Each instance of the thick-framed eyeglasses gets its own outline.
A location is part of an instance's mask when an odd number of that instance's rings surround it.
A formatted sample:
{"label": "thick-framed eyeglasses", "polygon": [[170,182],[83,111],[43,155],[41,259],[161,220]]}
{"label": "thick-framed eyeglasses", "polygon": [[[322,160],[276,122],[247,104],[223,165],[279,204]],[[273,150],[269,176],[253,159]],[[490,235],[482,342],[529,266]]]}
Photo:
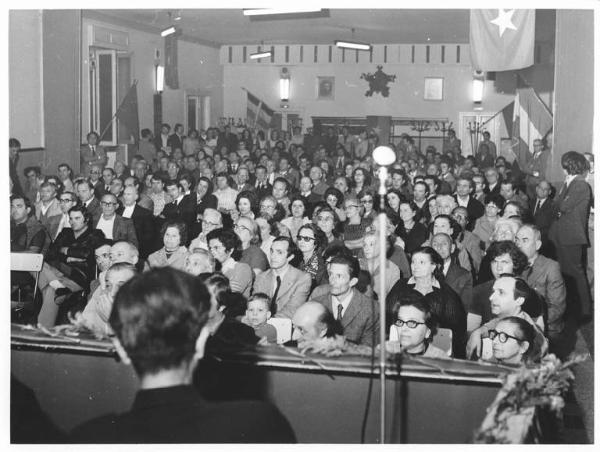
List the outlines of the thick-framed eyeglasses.
{"label": "thick-framed eyeglasses", "polygon": [[75,201],[69,198],[64,198],[66,199],[61,199],[60,198],[59,203],[62,203],[75,202]]}
{"label": "thick-framed eyeglasses", "polygon": [[238,224],[236,224],[235,226],[234,224],[234,229],[242,230],[242,229],[247,231],[249,232],[253,232],[250,229],[242,225]]}
{"label": "thick-framed eyeglasses", "polygon": [[362,202],[360,203],[365,204],[373,204],[373,199],[365,199],[360,201]]}
{"label": "thick-framed eyeglasses", "polygon": [[352,208],[357,208],[360,206],[354,205],[347,205],[343,208],[346,210],[350,210]]}
{"label": "thick-framed eyeglasses", "polygon": [[103,206],[107,207],[111,206],[115,206],[118,204],[115,202],[106,202],[102,201],[100,204]]}
{"label": "thick-framed eyeglasses", "polygon": [[488,331],[489,339],[493,340],[497,337],[500,343],[506,343],[509,337],[510,338],[511,338],[517,341],[517,342],[521,342],[521,339],[503,332],[499,332],[493,329]]}
{"label": "thick-framed eyeglasses", "polygon": [[310,242],[315,240],[315,238],[313,237],[297,235],[298,241]]}
{"label": "thick-framed eyeglasses", "polygon": [[418,325],[422,325],[426,324],[424,322],[420,322],[413,320],[404,321],[400,319],[397,319],[394,324],[398,327],[403,327],[405,324],[408,328],[412,329],[416,329]]}

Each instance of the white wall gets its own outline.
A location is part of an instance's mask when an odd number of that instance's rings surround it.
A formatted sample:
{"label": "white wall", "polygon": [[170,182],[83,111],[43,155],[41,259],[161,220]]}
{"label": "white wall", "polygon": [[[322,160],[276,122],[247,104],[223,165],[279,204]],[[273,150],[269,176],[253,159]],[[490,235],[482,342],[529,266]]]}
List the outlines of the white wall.
{"label": "white wall", "polygon": [[[198,94],[211,96],[211,122],[215,123],[222,110],[222,68],[219,64],[219,49],[188,42],[178,41],[178,59],[179,89],[175,90],[165,87],[163,94],[163,121],[172,125],[178,122],[184,123],[185,115],[185,90],[193,90]],[[158,34],[144,32],[85,18],[83,24],[82,69],[82,93],[89,93],[89,56],[88,44],[91,40],[89,34],[89,25],[100,25],[107,28],[127,32],[129,39],[128,49],[132,57],[132,77],[138,80],[138,99],[140,128],[153,128],[153,96],[155,92],[155,49],[159,50],[162,62],[164,62],[164,39]],[[84,95],[82,101],[82,140],[88,131],[89,117],[88,95]]]}

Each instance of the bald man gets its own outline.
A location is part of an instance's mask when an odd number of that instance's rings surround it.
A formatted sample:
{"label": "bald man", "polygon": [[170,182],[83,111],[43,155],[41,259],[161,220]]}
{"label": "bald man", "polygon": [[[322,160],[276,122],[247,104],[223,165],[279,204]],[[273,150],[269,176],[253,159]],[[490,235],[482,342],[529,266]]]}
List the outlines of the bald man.
{"label": "bald man", "polygon": [[106,238],[116,241],[121,240],[125,240],[138,247],[138,240],[133,221],[129,218],[125,218],[120,215],[116,214],[118,203],[117,197],[112,194],[108,193],[102,196],[101,202],[102,216],[94,223],[94,228],[103,231]]}
{"label": "bald man", "polygon": [[309,301],[299,307],[292,318],[293,330],[292,340],[285,345],[296,345],[301,349],[311,341],[327,337],[333,337],[337,335],[341,335],[342,329],[340,324],[334,319],[333,315],[325,306],[320,303]]}

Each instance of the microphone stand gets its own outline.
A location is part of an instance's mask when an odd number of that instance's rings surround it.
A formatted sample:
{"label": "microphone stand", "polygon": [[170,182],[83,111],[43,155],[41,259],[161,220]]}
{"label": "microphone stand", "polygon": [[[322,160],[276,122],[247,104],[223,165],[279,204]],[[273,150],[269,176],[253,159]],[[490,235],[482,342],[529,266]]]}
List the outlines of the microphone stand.
{"label": "microphone stand", "polygon": [[386,255],[387,251],[386,242],[386,228],[385,199],[387,190],[385,185],[388,173],[386,166],[380,166],[378,175],[380,183],[378,193],[380,197],[380,212],[378,216],[379,226],[379,257],[380,287],[379,306],[380,310],[379,314],[380,320],[380,353],[379,360],[380,382],[380,443],[385,444],[386,416],[385,396],[386,390],[386,354],[385,343],[386,333],[385,329],[386,303],[385,295],[386,279]]}

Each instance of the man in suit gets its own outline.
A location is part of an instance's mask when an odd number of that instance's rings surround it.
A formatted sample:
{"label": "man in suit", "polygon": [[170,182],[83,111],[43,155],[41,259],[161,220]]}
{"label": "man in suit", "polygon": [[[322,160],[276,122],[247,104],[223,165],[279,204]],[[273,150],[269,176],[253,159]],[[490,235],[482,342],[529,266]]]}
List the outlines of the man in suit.
{"label": "man in suit", "polygon": [[93,186],[89,180],[82,180],[76,185],[77,194],[82,204],[92,216],[92,222],[95,223],[98,219],[102,213],[102,210],[99,202],[97,198],[95,198],[94,193]]}
{"label": "man in suit", "polygon": [[475,199],[472,195],[474,188],[473,180],[465,176],[458,176],[456,183],[456,193],[455,197],[458,206],[466,207],[469,219],[468,225],[471,229],[477,219],[483,216],[485,210],[483,204]]}
{"label": "man in suit", "polygon": [[273,241],[270,251],[270,269],[257,275],[253,287],[253,293],[261,292],[265,293],[271,297],[271,308],[275,317],[292,318],[298,307],[307,301],[309,294],[312,280],[310,275],[294,267],[289,263],[299,259],[299,252],[293,241],[288,237],[279,236]]}
{"label": "man in suit", "polygon": [[297,189],[299,185],[300,174],[296,169],[290,166],[289,160],[289,156],[283,153],[280,155],[279,166],[279,171],[276,175],[275,178],[281,177],[286,179],[289,183],[292,189]]}
{"label": "man in suit", "polygon": [[[77,443],[284,443],[295,441],[294,433],[286,419],[272,404],[259,401],[233,401],[218,403],[205,401],[191,383],[196,366],[203,356],[207,339],[216,328],[213,320],[216,307],[211,305],[211,297],[203,283],[197,278],[171,268],[161,268],[137,275],[125,283],[116,295],[109,322],[116,336],[116,347],[125,363],[132,363],[140,381],[140,388],[129,411],[122,414],[111,414],[89,421],[73,430],[70,441]],[[157,300],[157,303],[147,303],[148,299]],[[147,332],[157,332],[149,337]]]}
{"label": "man in suit", "polygon": [[591,188],[582,175],[589,169],[589,164],[583,155],[574,151],[570,151],[562,155],[561,163],[566,175],[566,179],[556,199],[557,220],[550,226],[549,237],[556,247],[558,261],[566,283],[568,296],[572,303],[579,301],[579,313],[582,321],[590,320],[592,314],[592,303],[589,285],[586,275],[584,262],[585,248],[590,245],[587,233],[588,220],[591,204]]}
{"label": "man in suit", "polygon": [[58,199],[59,204],[61,211],[61,215],[53,217],[49,229],[55,230],[55,235],[51,236],[54,241],[62,230],[66,228],[70,227],[70,222],[68,213],[70,209],[76,205],[80,204],[79,200],[75,194],[71,192],[63,192]]}
{"label": "man in suit", "polygon": [[124,187],[132,186],[136,188],[138,193],[138,197],[137,204],[153,213],[154,211],[154,203],[152,199],[148,194],[141,192],[140,181],[136,176],[130,176],[124,179]]}
{"label": "man in suit", "polygon": [[255,172],[256,180],[254,185],[256,194],[258,199],[261,199],[266,196],[272,194],[272,187],[269,183],[267,179],[267,170],[265,166],[261,165],[256,165]]}
{"label": "man in suit", "polygon": [[500,193],[507,202],[511,201],[517,203],[524,212],[529,208],[529,201],[527,196],[519,190],[517,189],[517,185],[515,180],[511,179],[501,181],[501,188]]}
{"label": "man in suit", "polygon": [[534,151],[532,157],[521,171],[526,175],[525,179],[527,195],[531,200],[536,194],[536,188],[540,181],[545,179],[547,163],[550,153],[545,148],[543,141],[540,139],[536,139],[533,143]]}
{"label": "man in suit", "polygon": [[310,209],[304,214],[309,218],[313,217],[312,216],[312,212],[315,205],[319,202],[323,200],[323,197],[318,195],[312,191],[312,182],[309,176],[306,176],[301,177],[299,186],[300,190],[300,194],[306,201]]}
{"label": "man in suit", "polygon": [[156,251],[154,244],[155,240],[155,232],[152,212],[144,208],[137,204],[138,196],[138,189],[134,186],[129,186],[124,188],[123,197],[123,207],[117,210],[118,214],[127,219],[131,219],[133,223],[139,243],[139,253],[141,257],[145,259],[150,253]]}
{"label": "man in suit", "polygon": [[99,180],[94,189],[94,193],[97,198],[101,199],[104,194],[111,192],[111,183],[115,180],[116,174],[112,168],[104,168],[102,171],[102,176]]}
{"label": "man in suit", "polygon": [[[167,149],[169,137],[169,133],[171,129],[170,125],[164,122],[161,126],[161,130],[159,135],[155,137],[154,142],[155,147],[157,152],[162,151],[167,152]],[[170,152],[167,153],[170,155]]]}
{"label": "man in suit", "polygon": [[500,181],[500,177],[498,171],[495,167],[486,168],[484,173],[486,181],[486,186],[484,189],[484,193],[487,194],[491,193],[500,194],[500,188],[501,190]]}
{"label": "man in suit", "polygon": [[375,346],[378,342],[379,334],[379,307],[372,297],[367,297],[355,288],[358,281],[360,270],[358,259],[353,257],[340,255],[332,258],[328,268],[330,292],[313,299],[324,305],[342,325],[344,335],[348,341],[361,345]]}
{"label": "man in suit", "polygon": [[53,239],[56,235],[58,224],[57,220],[62,214],[58,200],[56,197],[56,188],[52,183],[44,182],[40,187],[40,201],[35,204],[35,214],[36,218],[46,229]]}
{"label": "man in suit", "polygon": [[162,212],[162,216],[167,220],[173,220],[185,222],[188,231],[190,231],[192,226],[196,219],[196,208],[194,201],[190,195],[185,195],[183,186],[177,181],[172,180],[167,182],[166,187],[166,191],[172,201],[166,204]]}
{"label": "man in suit", "polygon": [[174,133],[168,137],[167,145],[171,148],[172,153],[176,149],[183,149],[183,141],[184,137],[183,135],[184,129],[183,125],[178,123],[174,127]]}
{"label": "man in suit", "polygon": [[118,199],[112,194],[108,193],[102,197],[101,202],[102,214],[94,224],[94,228],[103,231],[106,238],[114,241],[123,240],[128,241],[138,248],[138,240],[135,228],[132,220],[116,214],[116,210],[118,206]]}
{"label": "man in suit", "polygon": [[552,187],[547,181],[541,180],[535,188],[536,198],[533,198],[530,202],[529,208],[534,220],[535,225],[539,228],[542,236],[542,246],[541,253],[549,257],[553,257],[555,253],[552,246],[549,246],[548,239],[548,234],[551,224],[554,222],[556,214],[556,209],[554,200],[549,197]]}
{"label": "man in suit", "polygon": [[564,326],[563,317],[566,307],[566,292],[564,280],[560,272],[560,265],[555,261],[539,254],[542,243],[540,230],[535,225],[525,224],[518,230],[515,240],[517,247],[527,256],[529,265],[523,272],[521,276],[525,279],[528,285],[544,298],[547,313],[545,319],[548,337],[555,340],[562,331]]}
{"label": "man in suit", "polygon": [[100,136],[95,132],[93,131],[88,133],[86,139],[87,143],[80,148],[80,173],[87,177],[90,173],[92,166],[96,165],[102,168],[106,165],[107,159],[105,151],[103,147],[98,145]]}
{"label": "man in suit", "polygon": [[231,132],[231,127],[228,125],[226,125],[223,132],[219,136],[217,142],[216,151],[222,151],[223,147],[227,148],[227,151],[230,152],[236,151],[238,147],[238,140],[237,135]]}
{"label": "man in suit", "polygon": [[451,257],[454,252],[456,247],[451,237],[444,233],[438,233],[433,236],[431,243],[432,248],[441,256],[444,263],[443,270],[445,281],[459,296],[466,311],[472,302],[473,284],[473,279],[471,273],[458,265],[452,261]]}

